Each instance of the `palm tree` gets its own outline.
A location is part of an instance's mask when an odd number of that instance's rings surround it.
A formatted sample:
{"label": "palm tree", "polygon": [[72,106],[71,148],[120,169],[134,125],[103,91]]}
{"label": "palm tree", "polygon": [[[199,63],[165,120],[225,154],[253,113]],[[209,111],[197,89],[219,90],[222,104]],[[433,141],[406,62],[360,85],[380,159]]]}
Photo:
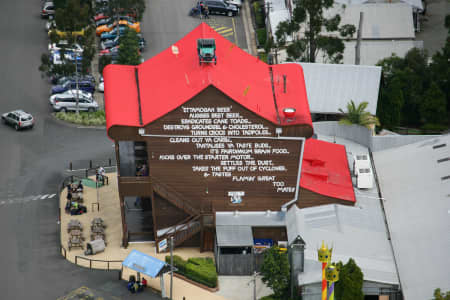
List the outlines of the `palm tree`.
{"label": "palm tree", "polygon": [[355,124],[358,125],[363,126],[373,131],[375,125],[379,126],[380,124],[378,118],[370,114],[370,113],[364,110],[368,107],[368,102],[361,102],[357,107],[352,99],[351,100],[347,105],[347,112],[345,112],[341,109],[338,110],[345,115],[339,122],[340,124],[349,125]]}

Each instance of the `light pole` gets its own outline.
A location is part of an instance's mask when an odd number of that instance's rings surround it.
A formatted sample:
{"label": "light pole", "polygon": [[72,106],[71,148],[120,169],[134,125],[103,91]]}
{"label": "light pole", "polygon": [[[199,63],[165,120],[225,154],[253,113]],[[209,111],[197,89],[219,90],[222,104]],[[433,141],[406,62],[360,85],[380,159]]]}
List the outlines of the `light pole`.
{"label": "light pole", "polygon": [[170,290],[170,300],[173,300],[173,274],[174,270],[173,261],[173,234],[170,238],[170,253],[171,267],[170,265],[171,271]]}
{"label": "light pole", "polygon": [[75,52],[75,65],[76,71],[75,69],[76,89],[76,114],[79,114],[79,87],[78,70],[78,52]]}

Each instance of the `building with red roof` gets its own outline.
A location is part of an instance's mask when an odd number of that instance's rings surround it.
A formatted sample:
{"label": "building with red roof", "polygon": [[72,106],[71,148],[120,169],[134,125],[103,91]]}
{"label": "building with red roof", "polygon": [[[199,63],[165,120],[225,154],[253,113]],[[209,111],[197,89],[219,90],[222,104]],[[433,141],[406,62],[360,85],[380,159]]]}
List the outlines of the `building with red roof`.
{"label": "building with red roof", "polygon": [[[173,234],[176,245],[200,244],[202,250],[212,250],[214,242],[214,211],[255,211],[278,210],[287,203],[295,203],[300,207],[334,203],[353,205],[355,200],[344,147],[311,139],[313,129],[302,68],[299,64],[269,65],[250,55],[217,33],[203,22],[178,42],[154,57],[137,66],[109,65],[104,69],[105,107],[108,135],[115,143],[118,166],[119,194],[122,208],[123,242],[124,246],[138,234],[147,233],[147,239],[159,241]],[[215,40],[217,63],[200,63],[197,45],[198,39],[211,39]],[[146,224],[145,230],[133,228],[132,215],[126,211],[133,203],[143,209],[141,216]]]}

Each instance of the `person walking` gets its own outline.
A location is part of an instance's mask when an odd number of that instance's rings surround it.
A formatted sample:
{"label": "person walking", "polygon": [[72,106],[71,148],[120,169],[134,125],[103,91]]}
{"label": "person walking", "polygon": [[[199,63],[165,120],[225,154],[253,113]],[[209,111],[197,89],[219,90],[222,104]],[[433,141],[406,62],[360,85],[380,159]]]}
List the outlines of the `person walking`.
{"label": "person walking", "polygon": [[204,5],[204,14],[205,18],[209,19],[209,9],[206,3]]}

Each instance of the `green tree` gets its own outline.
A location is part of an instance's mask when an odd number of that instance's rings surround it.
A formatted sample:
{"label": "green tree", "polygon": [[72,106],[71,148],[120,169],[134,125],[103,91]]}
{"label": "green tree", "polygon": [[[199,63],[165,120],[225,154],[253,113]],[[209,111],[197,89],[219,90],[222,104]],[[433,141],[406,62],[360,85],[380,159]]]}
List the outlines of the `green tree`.
{"label": "green tree", "polygon": [[109,56],[104,55],[99,58],[98,71],[102,76],[103,74],[103,69],[109,64],[111,64],[112,60],[110,56]]}
{"label": "green tree", "polygon": [[135,15],[137,20],[140,21],[142,20],[142,17],[146,7],[145,2],[144,0],[109,0],[109,15],[112,16],[117,19],[120,15],[129,14]]}
{"label": "green tree", "polygon": [[290,278],[290,267],[288,259],[287,253],[281,253],[279,248],[277,246],[273,246],[264,252],[264,259],[261,268],[262,281],[273,290],[275,299],[285,299],[288,297]]}
{"label": "green tree", "polygon": [[386,128],[391,129],[400,125],[402,108],[404,104],[404,100],[402,88],[402,85],[398,78],[394,78],[393,80],[381,87],[380,92],[377,109],[377,116],[382,126]]}
{"label": "green tree", "polygon": [[433,82],[430,87],[425,93],[422,101],[420,104],[420,113],[423,123],[441,124],[447,121],[447,114],[446,101],[444,93],[440,90],[437,84]]}
{"label": "green tree", "polygon": [[141,63],[141,59],[139,49],[139,38],[136,32],[132,29],[126,29],[124,34],[120,36],[118,64],[129,65],[137,65]]}
{"label": "green tree", "polygon": [[336,300],[364,300],[364,295],[362,291],[363,283],[363,273],[354,260],[351,257],[345,265],[341,262],[338,263],[337,266],[340,270],[339,275],[339,281],[336,282],[335,287],[335,294]]}
{"label": "green tree", "polygon": [[91,10],[89,5],[78,0],[68,0],[66,4],[63,8],[57,8],[55,12],[55,20],[56,28],[61,31],[69,32],[78,31],[86,27],[90,24],[91,20]]}
{"label": "green tree", "polygon": [[[291,20],[282,22],[278,25],[276,33],[278,48],[286,45],[286,49],[288,56],[288,60],[297,60],[309,62],[315,62],[320,50],[325,59],[333,63],[342,62],[345,46],[342,39],[352,37],[356,30],[355,26],[347,24],[340,26],[341,18],[339,14],[329,18],[324,17],[324,11],[332,7],[335,0],[294,0],[294,7],[293,15]],[[292,43],[287,44],[286,40],[288,36],[293,37]],[[302,30],[301,36],[297,33]]]}
{"label": "green tree", "polygon": [[347,111],[345,112],[341,109],[338,110],[345,115],[339,122],[340,124],[349,125],[355,124],[358,125],[363,126],[371,130],[374,125],[379,125],[379,121],[376,117],[371,115],[369,112],[365,111],[368,105],[368,102],[361,102],[357,107],[353,100],[351,100],[347,105]]}
{"label": "green tree", "polygon": [[433,296],[434,296],[432,300],[450,300],[450,291],[444,292],[441,293],[441,289],[439,288],[435,289],[434,292]]}

